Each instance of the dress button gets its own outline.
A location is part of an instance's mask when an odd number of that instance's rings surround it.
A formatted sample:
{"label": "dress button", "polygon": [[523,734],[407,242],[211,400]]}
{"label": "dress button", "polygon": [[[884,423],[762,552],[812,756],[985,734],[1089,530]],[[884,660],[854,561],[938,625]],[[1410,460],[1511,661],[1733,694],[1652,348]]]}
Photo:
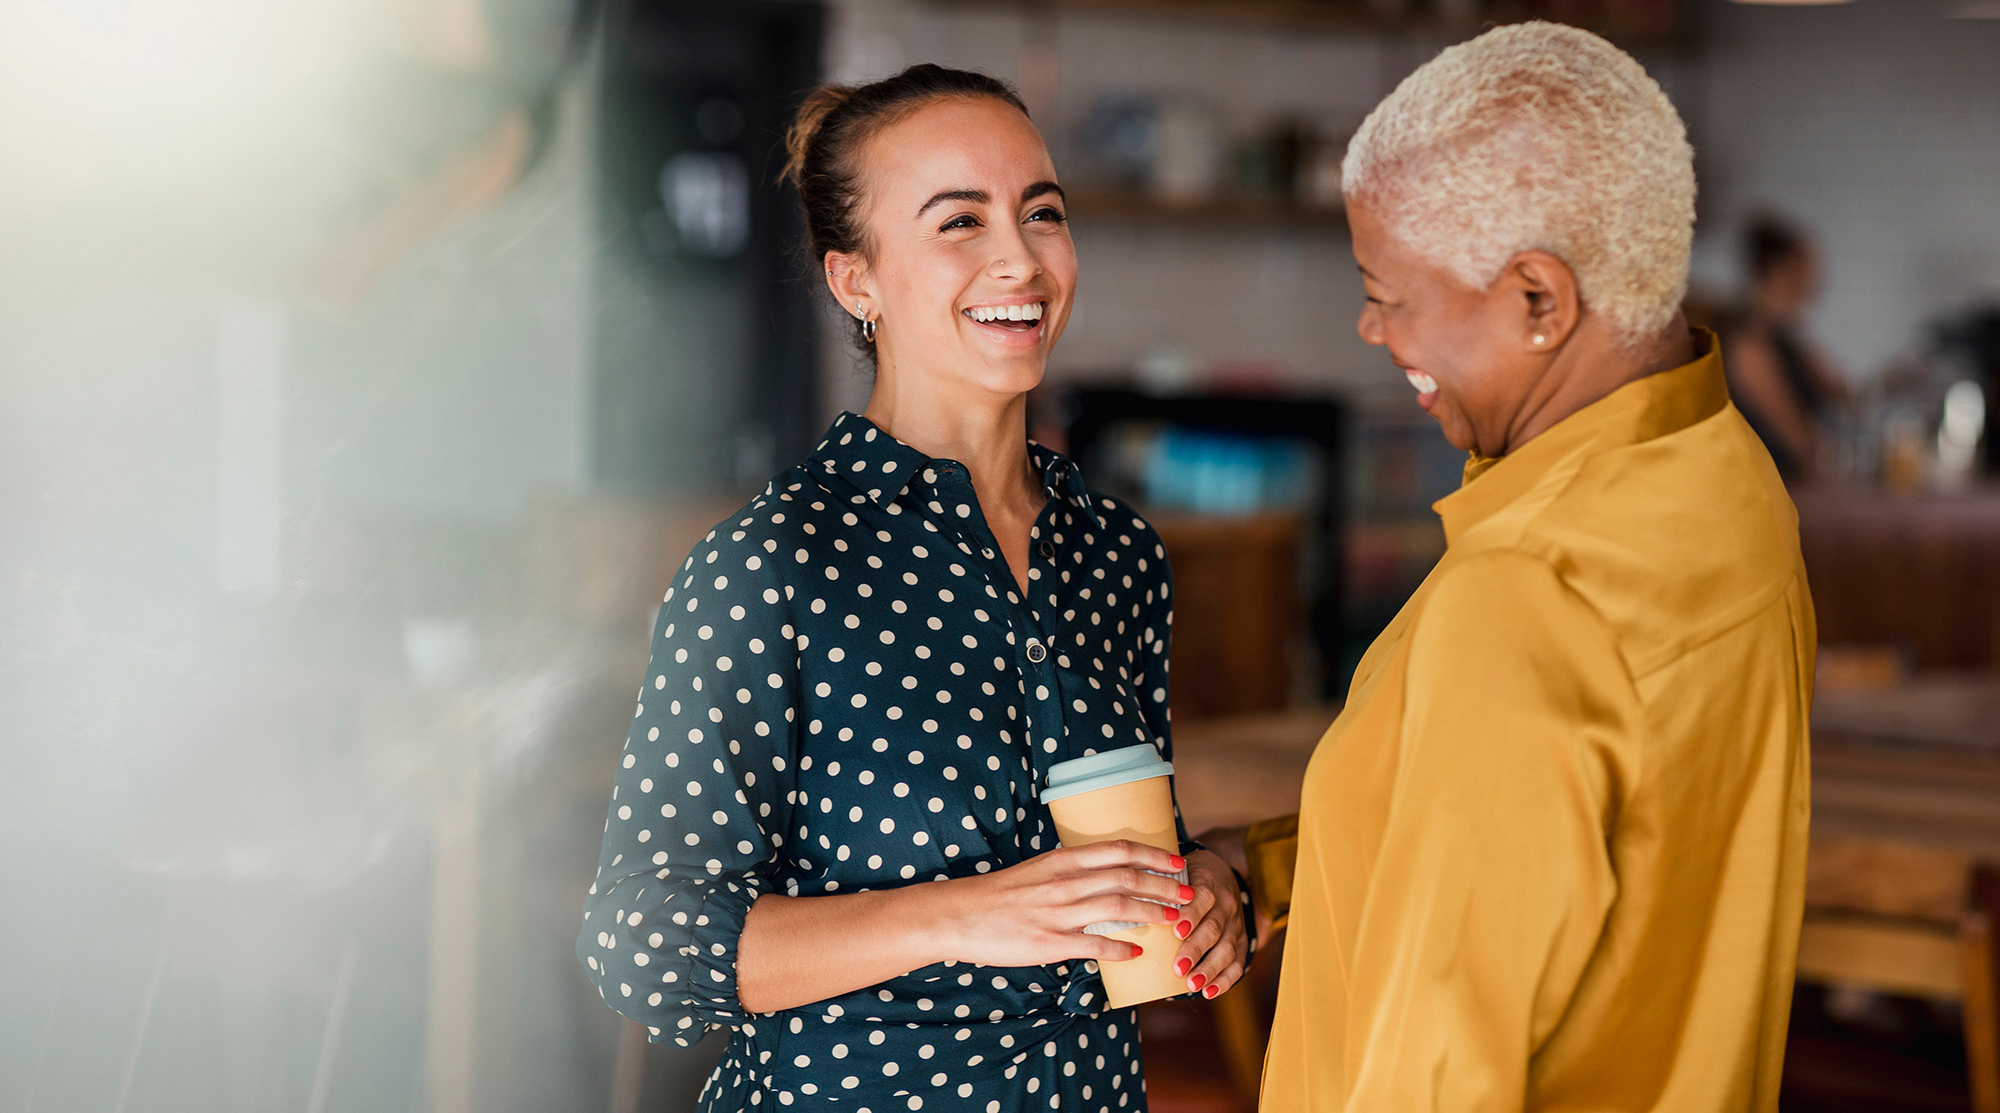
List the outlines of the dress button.
{"label": "dress button", "polygon": [[1045,660],[1047,652],[1043,644],[1037,639],[1030,638],[1026,644],[1026,653],[1030,662],[1038,664]]}
{"label": "dress button", "polygon": [[1055,549],[1053,543],[1047,540],[1043,540],[1039,546],[1039,552],[1044,559],[1054,559],[1055,553]]}

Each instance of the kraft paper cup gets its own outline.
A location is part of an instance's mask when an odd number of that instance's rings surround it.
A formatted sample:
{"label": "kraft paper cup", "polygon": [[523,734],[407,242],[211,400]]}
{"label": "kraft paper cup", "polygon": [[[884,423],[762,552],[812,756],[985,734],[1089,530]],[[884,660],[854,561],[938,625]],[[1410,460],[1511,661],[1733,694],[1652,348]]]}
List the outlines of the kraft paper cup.
{"label": "kraft paper cup", "polygon": [[[1112,840],[1143,842],[1177,854],[1179,849],[1170,778],[1173,768],[1149,743],[1052,765],[1041,799],[1049,809],[1064,847],[1071,848]],[[1189,992],[1186,981],[1175,972],[1175,960],[1182,941],[1169,925],[1103,921],[1083,930],[1136,944],[1144,951],[1137,959],[1099,963],[1109,1007],[1120,1008]],[[1187,873],[1182,869],[1177,880],[1186,885]]]}

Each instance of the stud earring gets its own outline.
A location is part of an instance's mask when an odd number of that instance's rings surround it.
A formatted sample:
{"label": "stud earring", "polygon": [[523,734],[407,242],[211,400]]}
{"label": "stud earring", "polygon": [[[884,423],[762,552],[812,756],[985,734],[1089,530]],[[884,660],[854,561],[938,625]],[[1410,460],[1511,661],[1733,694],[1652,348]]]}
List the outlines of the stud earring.
{"label": "stud earring", "polygon": [[1538,333],[1532,336],[1532,343],[1539,348],[1547,343],[1547,336]]}

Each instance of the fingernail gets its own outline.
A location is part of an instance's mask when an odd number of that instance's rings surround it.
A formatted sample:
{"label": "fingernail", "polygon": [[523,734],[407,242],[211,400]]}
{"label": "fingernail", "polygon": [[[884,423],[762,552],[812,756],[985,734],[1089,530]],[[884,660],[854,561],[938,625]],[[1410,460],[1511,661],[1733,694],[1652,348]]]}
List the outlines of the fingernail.
{"label": "fingernail", "polygon": [[1188,921],[1182,921],[1177,925],[1175,930],[1181,939],[1185,939],[1191,934],[1192,926],[1192,920]]}
{"label": "fingernail", "polygon": [[1203,992],[1205,999],[1212,999],[1218,995],[1219,991],[1219,987],[1215,986],[1209,986]]}
{"label": "fingernail", "polygon": [[1177,921],[1180,915],[1179,910],[1170,906],[1164,906],[1165,915],[1168,922],[1172,922]]}
{"label": "fingernail", "polygon": [[1184,902],[1191,901],[1194,897],[1194,890],[1189,886],[1185,885],[1181,885],[1179,891],[1180,900]]}
{"label": "fingernail", "polygon": [[1142,947],[1136,944],[1130,944],[1133,948],[1133,958],[1140,957],[1144,953]]}
{"label": "fingernail", "polygon": [[1183,856],[1177,855],[1173,855],[1170,860],[1174,869],[1178,870],[1186,868],[1186,860]]}
{"label": "fingernail", "polygon": [[1191,988],[1195,990],[1201,990],[1206,983],[1206,975],[1200,974],[1194,974],[1191,980]]}
{"label": "fingernail", "polygon": [[1177,976],[1186,977],[1193,966],[1192,960],[1188,958],[1180,958],[1176,964]]}

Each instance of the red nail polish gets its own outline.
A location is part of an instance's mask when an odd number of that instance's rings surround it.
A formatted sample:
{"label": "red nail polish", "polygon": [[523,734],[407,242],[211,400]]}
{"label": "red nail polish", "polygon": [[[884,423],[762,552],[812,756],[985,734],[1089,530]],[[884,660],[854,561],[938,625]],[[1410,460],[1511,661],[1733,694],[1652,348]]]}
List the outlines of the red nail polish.
{"label": "red nail polish", "polygon": [[1218,995],[1219,991],[1219,987],[1215,986],[1209,986],[1203,992],[1205,999],[1212,999]]}
{"label": "red nail polish", "polygon": [[1192,988],[1198,990],[1202,989],[1207,980],[1206,975],[1200,974],[1195,974],[1192,979]]}
{"label": "red nail polish", "polygon": [[1133,953],[1132,958],[1137,958],[1144,954],[1143,948],[1136,944],[1130,944],[1133,948]]}
{"label": "red nail polish", "polygon": [[1177,935],[1182,939],[1186,939],[1191,934],[1192,928],[1192,921],[1181,921],[1176,928]]}
{"label": "red nail polish", "polygon": [[1181,885],[1179,891],[1180,899],[1184,902],[1191,901],[1194,897],[1194,890],[1190,887],[1186,885]]}
{"label": "red nail polish", "polygon": [[1188,958],[1181,958],[1176,964],[1177,976],[1186,977],[1193,966],[1193,961]]}
{"label": "red nail polish", "polygon": [[1179,910],[1167,905],[1164,909],[1167,921],[1172,922],[1177,921],[1180,915]]}
{"label": "red nail polish", "polygon": [[1186,859],[1179,855],[1173,855],[1170,860],[1174,869],[1178,870],[1186,868]]}

